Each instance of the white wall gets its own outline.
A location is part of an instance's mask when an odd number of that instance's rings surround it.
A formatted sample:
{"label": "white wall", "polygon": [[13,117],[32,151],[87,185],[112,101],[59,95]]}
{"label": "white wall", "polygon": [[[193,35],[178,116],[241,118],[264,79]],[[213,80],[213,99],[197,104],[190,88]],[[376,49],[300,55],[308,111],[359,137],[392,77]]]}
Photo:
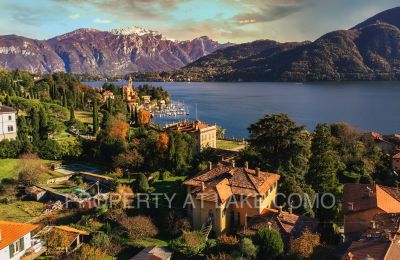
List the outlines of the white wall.
{"label": "white wall", "polygon": [[[0,140],[7,139],[15,139],[16,137],[17,132],[16,117],[15,113],[1,113],[0,116]],[[13,131],[8,131],[8,127],[11,126],[13,126]],[[11,120],[8,118],[11,117]]]}
{"label": "white wall", "polygon": [[0,259],[3,260],[18,260],[25,254],[26,250],[30,248],[31,246],[31,233],[29,233],[24,236],[24,250],[17,254],[15,254],[13,258],[10,258],[9,246],[7,246],[4,248],[0,250]]}

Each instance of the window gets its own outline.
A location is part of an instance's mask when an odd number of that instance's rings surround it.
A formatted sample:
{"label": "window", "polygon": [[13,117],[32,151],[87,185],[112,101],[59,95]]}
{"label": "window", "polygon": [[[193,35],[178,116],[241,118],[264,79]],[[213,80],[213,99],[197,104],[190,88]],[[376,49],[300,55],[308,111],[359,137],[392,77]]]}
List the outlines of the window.
{"label": "window", "polygon": [[12,116],[10,114],[8,117],[9,122],[10,121],[12,120]]}
{"label": "window", "polygon": [[8,130],[9,132],[13,132],[14,130],[13,126],[8,126]]}
{"label": "window", "polygon": [[9,244],[9,248],[10,258],[12,258],[17,254],[25,249],[24,244],[24,238],[22,238],[10,245]]}

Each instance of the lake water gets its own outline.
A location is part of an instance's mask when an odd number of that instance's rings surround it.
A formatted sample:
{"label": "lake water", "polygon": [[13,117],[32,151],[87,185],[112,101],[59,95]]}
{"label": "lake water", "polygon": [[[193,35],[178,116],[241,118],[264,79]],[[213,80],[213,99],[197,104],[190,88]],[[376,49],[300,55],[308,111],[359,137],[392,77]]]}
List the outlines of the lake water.
{"label": "lake water", "polygon": [[[269,82],[257,83],[191,83],[159,82],[153,83],[147,82],[152,85],[160,86],[169,91],[173,100],[180,101],[188,105],[190,112],[189,119],[196,118],[195,108],[197,103],[198,119],[211,124],[217,123],[227,129],[226,136],[248,137],[247,127],[251,124],[267,114],[286,113],[299,124],[304,125],[312,131],[317,123],[323,123],[346,122],[358,128],[370,131],[375,131],[387,134],[391,133],[400,132],[400,82],[362,82],[340,83],[273,83]],[[104,82],[89,82],[89,86],[101,86]],[[143,83],[135,82],[134,87]],[[121,85],[127,82],[117,82]],[[159,122],[164,123],[165,119]]]}

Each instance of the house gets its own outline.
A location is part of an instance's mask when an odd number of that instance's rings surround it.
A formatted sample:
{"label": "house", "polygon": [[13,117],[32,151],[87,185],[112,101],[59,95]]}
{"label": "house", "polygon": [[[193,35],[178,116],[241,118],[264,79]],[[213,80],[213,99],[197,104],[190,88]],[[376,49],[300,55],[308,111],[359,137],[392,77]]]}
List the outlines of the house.
{"label": "house", "polygon": [[264,209],[260,215],[249,218],[246,230],[247,233],[254,233],[263,228],[272,229],[281,234],[281,236],[286,243],[289,242],[290,238],[294,238],[298,237],[307,230],[313,232],[317,232],[319,221],[313,218],[301,215],[297,215],[293,213],[292,208],[288,208],[288,211],[283,211],[282,207],[279,207],[279,209],[274,209],[268,208]]}
{"label": "house", "polygon": [[25,188],[25,193],[27,196],[27,197],[36,201],[40,201],[44,199],[46,197],[47,191],[39,187],[35,186],[32,186]]}
{"label": "house", "polygon": [[210,162],[208,169],[187,180],[183,183],[187,188],[187,192],[192,203],[188,203],[188,213],[192,220],[193,228],[199,229],[211,223],[213,231],[218,235],[240,228],[245,225],[247,218],[261,214],[265,209],[273,206],[273,202],[276,197],[279,175],[262,171],[258,168],[250,170],[247,162],[244,167],[236,167],[234,160],[230,164],[220,163],[215,166]]}
{"label": "house", "polygon": [[398,174],[400,170],[400,152],[397,152],[391,156],[391,162],[392,170],[397,172]]}
{"label": "house", "polygon": [[110,91],[106,91],[102,93],[103,99],[104,101],[108,101],[106,100],[110,99],[114,100],[115,98],[114,94],[112,94],[114,93]]}
{"label": "house", "polygon": [[398,148],[397,145],[389,141],[380,134],[375,132],[369,132],[367,135],[371,137],[376,145],[384,151],[390,154]]}
{"label": "house", "polygon": [[63,233],[65,236],[66,241],[64,241],[66,246],[62,248],[57,249],[63,253],[69,254],[80,248],[82,246],[83,242],[87,242],[90,235],[90,233],[86,231],[80,230],[67,226],[48,226],[43,230],[42,235],[57,231]]}
{"label": "house", "polygon": [[17,133],[16,114],[16,110],[10,107],[6,106],[5,106],[0,103],[0,141],[5,140],[15,140],[17,137]]}
{"label": "house", "polygon": [[143,99],[144,104],[149,104],[151,100],[151,96],[147,95],[143,96],[142,97],[142,101]]}
{"label": "house", "polygon": [[131,260],[170,260],[172,257],[172,251],[165,247],[157,246],[149,246],[144,249],[132,258]]}
{"label": "house", "polygon": [[361,234],[367,231],[371,222],[378,213],[400,213],[400,190],[396,188],[383,186],[375,184],[345,184],[344,187],[342,209],[344,217],[344,234],[347,241],[353,241],[359,238]]}
{"label": "house", "polygon": [[378,260],[382,259],[387,260],[396,260],[400,259],[400,214],[396,213],[379,213],[370,221],[368,230],[362,234],[360,240],[352,242],[346,252],[341,258],[343,260],[369,260],[371,259]]}
{"label": "house", "polygon": [[206,148],[216,148],[216,141],[217,129],[216,125],[209,125],[200,121],[196,120],[197,121],[185,121],[167,125],[166,128],[168,130],[178,131],[186,133],[192,136],[195,141],[195,149],[194,147],[196,153],[200,152]]}
{"label": "house", "polygon": [[3,260],[11,259],[14,260],[21,259],[25,254],[32,246],[32,238],[31,234],[39,226],[30,224],[4,221],[0,221],[0,259]]}

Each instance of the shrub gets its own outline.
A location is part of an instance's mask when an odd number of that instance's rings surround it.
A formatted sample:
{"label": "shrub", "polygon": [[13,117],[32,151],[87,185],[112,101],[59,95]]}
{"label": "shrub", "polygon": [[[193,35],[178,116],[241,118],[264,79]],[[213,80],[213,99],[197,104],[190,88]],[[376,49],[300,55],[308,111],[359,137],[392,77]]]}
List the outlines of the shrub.
{"label": "shrub", "polygon": [[302,259],[304,258],[308,258],[313,254],[314,250],[320,243],[320,235],[316,233],[313,233],[307,230],[301,235],[301,236],[295,239],[291,239],[290,244],[290,254],[295,257]]}
{"label": "shrub", "polygon": [[101,249],[96,247],[93,247],[87,244],[83,244],[80,250],[74,255],[72,259],[89,260],[101,259],[105,259],[107,258],[107,254]]}
{"label": "shrub", "polygon": [[220,252],[219,254],[215,255],[211,255],[206,257],[206,260],[233,260],[234,258],[230,255],[226,253]]}
{"label": "shrub", "polygon": [[183,231],[188,231],[191,229],[191,225],[189,220],[179,215],[174,212],[169,212],[166,223],[168,233],[172,235],[173,236],[181,236]]}
{"label": "shrub", "polygon": [[126,230],[126,232],[131,239],[136,239],[151,238],[157,235],[158,231],[157,227],[155,226],[150,218],[145,216],[134,216],[136,217],[131,217],[125,218],[120,221],[121,226]]}
{"label": "shrub", "polygon": [[90,243],[93,247],[106,249],[107,248],[110,246],[111,242],[111,241],[108,235],[102,232],[98,232],[100,233],[95,234],[92,238],[90,242]]}
{"label": "shrub", "polygon": [[32,154],[25,154],[20,157],[21,159],[17,167],[18,175],[18,181],[25,185],[32,185],[39,184],[45,181],[45,178],[44,173],[48,171],[47,167],[36,155]]}
{"label": "shrub", "polygon": [[255,258],[257,253],[257,249],[253,243],[251,239],[247,238],[243,238],[240,243],[240,251],[243,256],[245,256],[249,258]]}
{"label": "shrub", "polygon": [[147,192],[149,190],[149,186],[147,177],[142,173],[141,173],[137,176],[136,183],[136,187],[139,192]]}
{"label": "shrub", "polygon": [[275,259],[281,255],[283,253],[284,249],[284,245],[281,237],[280,234],[275,231],[270,229],[262,228],[257,231],[255,239],[257,245],[258,244],[260,248],[259,249],[259,257],[263,259]]}
{"label": "shrub", "polygon": [[169,171],[165,171],[161,173],[160,178],[161,180],[165,180],[169,178],[170,178],[171,174]]}
{"label": "shrub", "polygon": [[206,240],[204,236],[201,232],[197,231],[188,232],[184,231],[182,235],[178,238],[173,240],[171,243],[171,247],[174,252],[190,257],[198,255],[205,247],[206,243]]}
{"label": "shrub", "polygon": [[239,241],[237,237],[236,236],[232,236],[222,235],[224,236],[220,236],[217,240],[218,246],[221,251],[230,252],[237,249],[239,244]]}

